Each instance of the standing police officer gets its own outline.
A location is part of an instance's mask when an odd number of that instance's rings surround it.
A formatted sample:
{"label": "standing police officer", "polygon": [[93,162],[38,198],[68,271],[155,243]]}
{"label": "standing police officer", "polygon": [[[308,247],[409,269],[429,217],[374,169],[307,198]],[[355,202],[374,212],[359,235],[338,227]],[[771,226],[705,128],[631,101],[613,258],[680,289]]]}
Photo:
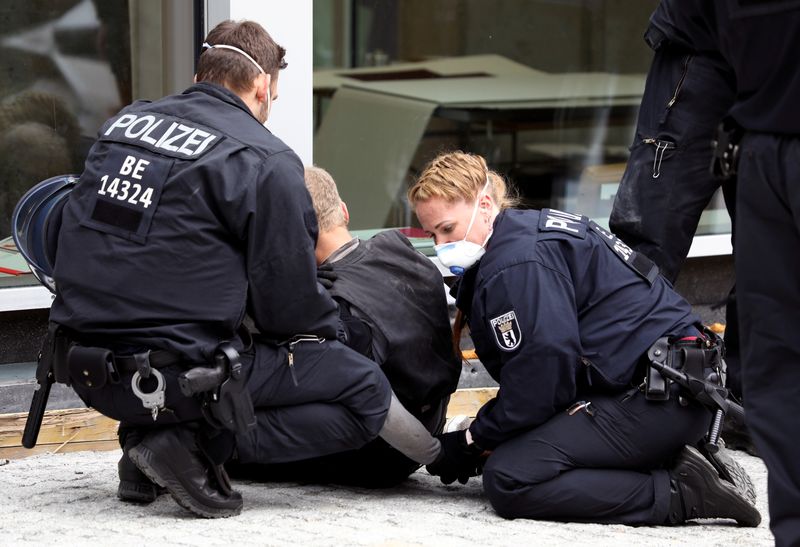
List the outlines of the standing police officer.
{"label": "standing police officer", "polygon": [[797,417],[800,412],[800,352],[796,341],[800,326],[800,208],[800,126],[798,52],[800,48],[800,2],[788,0],[714,0],[682,0],[676,13],[676,26],[708,50],[720,52],[736,76],[736,100],[729,114],[744,132],[739,148],[735,257],[741,338],[743,385],[748,425],[759,453],[767,465],[770,525],[778,546],[800,545],[800,423]]}
{"label": "standing police officer", "polygon": [[[125,454],[154,482],[165,487],[180,505],[203,517],[224,517],[240,513],[243,498],[231,488],[221,465],[234,451],[233,429],[243,431],[284,459],[302,459],[358,447],[376,437],[386,418],[391,390],[379,367],[336,341],[340,323],[336,304],[316,280],[314,248],[318,225],[303,180],[303,166],[293,151],[263,127],[277,94],[279,68],[285,67],[284,52],[257,23],[224,21],[208,33],[194,83],[185,92],[153,102],[137,101],[106,122],[86,161],[85,169],[64,208],[54,270],[57,292],[49,318],[56,329],[54,357],[55,376],[69,383],[88,405],[121,422]],[[256,407],[267,408],[271,419],[254,429],[248,396]],[[247,312],[261,333],[253,343],[241,324]],[[221,386],[207,380],[222,366],[227,373]]]}
{"label": "standing police officer", "polygon": [[[718,188],[722,190],[734,231],[736,179],[732,171],[722,168],[709,169],[714,155],[715,132],[733,104],[735,97],[735,77],[719,51],[707,49],[703,41],[675,26],[680,20],[679,0],[662,0],[652,15],[644,39],[654,52],[639,110],[635,137],[628,162],[617,192],[609,221],[610,230],[633,249],[654,261],[665,278],[674,284],[688,253],[702,213]],[[731,289],[726,302],[726,326],[725,337],[728,389],[738,399],[742,396],[735,289]],[[755,453],[745,427],[727,419],[724,435],[728,448],[742,448]],[[717,138],[729,136],[729,132],[719,131]]]}
{"label": "standing police officer", "polygon": [[744,496],[753,488],[743,471],[741,481],[724,482],[709,462],[693,447],[709,428],[710,414],[700,403],[679,397],[678,386],[648,385],[647,395],[639,385],[648,373],[644,357],[663,358],[666,351],[686,356],[685,366],[694,361],[698,370],[709,367],[721,374],[718,350],[703,333],[689,306],[657,272],[657,268],[598,225],[580,216],[553,210],[529,211],[506,209],[505,182],[479,156],[451,152],[432,160],[408,194],[423,228],[435,238],[437,256],[455,273],[463,275],[456,289],[457,306],[467,318],[477,354],[499,386],[497,396],[482,407],[468,430],[442,435],[443,456],[427,469],[449,483],[480,473],[482,454],[490,452],[483,468],[484,488],[495,510],[503,517],[637,524],[678,524],[694,518],[732,518],[746,526],[757,526],[761,516]]}

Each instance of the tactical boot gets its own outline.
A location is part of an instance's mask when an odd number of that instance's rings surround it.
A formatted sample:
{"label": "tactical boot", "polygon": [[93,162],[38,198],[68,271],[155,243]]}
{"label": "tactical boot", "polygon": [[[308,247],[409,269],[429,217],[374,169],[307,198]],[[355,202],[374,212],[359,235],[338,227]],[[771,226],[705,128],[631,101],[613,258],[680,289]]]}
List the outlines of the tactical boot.
{"label": "tactical boot", "polygon": [[702,454],[715,468],[722,479],[727,481],[732,484],[740,495],[744,497],[753,505],[755,505],[757,498],[754,484],[747,473],[741,465],[733,458],[724,441],[720,438],[718,451],[714,453],[710,453],[706,448],[703,442],[698,445],[698,449]]}
{"label": "tactical boot", "polygon": [[680,524],[692,519],[707,518],[726,518],[736,520],[740,526],[757,527],[761,520],[760,514],[753,504],[743,495],[739,493],[734,485],[722,479],[709,461],[694,447],[686,446],[678,457],[674,466],[669,472],[671,495],[669,512],[667,520],[667,524]]}
{"label": "tactical boot", "polygon": [[164,486],[178,504],[199,516],[207,518],[227,517],[237,515],[241,512],[243,501],[241,495],[232,489],[222,468],[209,463],[197,446],[194,433],[185,427],[178,426],[172,428],[155,430],[146,436],[142,442],[129,451],[130,458],[141,471],[157,484]]}
{"label": "tactical boot", "polygon": [[130,459],[127,453],[127,450],[123,449],[123,453],[118,463],[119,483],[117,494],[118,498],[124,501],[146,504],[153,502],[163,490],[147,477]]}

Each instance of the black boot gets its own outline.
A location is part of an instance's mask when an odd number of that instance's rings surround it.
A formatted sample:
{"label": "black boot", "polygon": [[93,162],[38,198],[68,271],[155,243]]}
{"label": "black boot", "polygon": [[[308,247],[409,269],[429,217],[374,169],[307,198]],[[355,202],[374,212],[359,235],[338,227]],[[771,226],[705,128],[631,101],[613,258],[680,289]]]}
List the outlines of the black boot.
{"label": "black boot", "polygon": [[724,518],[736,520],[740,526],[757,527],[761,520],[760,514],[753,504],[743,495],[739,493],[734,485],[722,479],[710,462],[706,460],[700,452],[693,447],[686,446],[678,457],[674,466],[669,472],[671,494],[669,514],[667,520],[667,524],[680,524],[692,519],[707,518]]}
{"label": "black boot", "polygon": [[143,441],[129,451],[130,460],[154,482],[165,487],[178,504],[199,516],[207,518],[227,517],[237,515],[241,512],[243,504],[241,495],[232,489],[223,469],[207,461],[197,445],[194,433],[184,426],[177,426],[172,428],[155,430],[147,435]]}
{"label": "black boot", "polygon": [[152,502],[165,490],[154,483],[138,469],[128,456],[128,451],[142,440],[143,435],[141,431],[133,427],[121,426],[119,432],[120,444],[123,452],[118,464],[119,484],[117,492],[118,498],[124,501],[147,504]]}
{"label": "black boot", "polygon": [[152,481],[143,473],[139,469],[130,459],[124,448],[123,453],[118,463],[119,483],[117,494],[118,498],[124,501],[147,504],[152,503],[164,490],[157,485]]}
{"label": "black boot", "polygon": [[725,443],[722,439],[719,439],[718,446],[718,450],[714,453],[710,453],[702,441],[697,447],[701,453],[714,467],[722,479],[727,481],[733,485],[738,493],[749,501],[751,505],[755,505],[757,498],[754,484],[745,470],[732,456]]}

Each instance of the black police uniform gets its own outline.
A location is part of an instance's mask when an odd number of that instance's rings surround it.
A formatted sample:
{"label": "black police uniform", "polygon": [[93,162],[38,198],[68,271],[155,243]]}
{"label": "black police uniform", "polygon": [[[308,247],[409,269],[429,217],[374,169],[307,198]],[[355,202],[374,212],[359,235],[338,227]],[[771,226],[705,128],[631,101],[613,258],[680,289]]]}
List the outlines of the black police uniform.
{"label": "black police uniform", "polygon": [[[230,341],[242,354],[244,374],[255,407],[268,407],[275,417],[250,434],[285,459],[302,458],[360,446],[376,436],[386,416],[391,389],[376,365],[337,342],[338,317],[336,304],[316,281],[314,250],[317,233],[316,217],[303,181],[303,167],[294,153],[260,124],[240,98],[224,87],[200,82],[182,93],[153,102],[136,102],[105,123],[87,160],[84,172],[64,209],[54,272],[58,290],[49,318],[68,329],[70,336],[82,344],[112,349],[118,355],[164,350],[181,361],[161,368],[166,380],[166,408],[157,414],[156,426],[201,418],[199,401],[181,394],[176,376],[191,365],[211,363],[214,350],[222,341]],[[72,385],[87,404],[127,425],[154,425],[152,414],[131,391],[132,370],[119,370],[119,382],[113,375],[89,385],[73,374]],[[298,344],[290,368],[287,347],[272,345],[299,333],[316,334],[327,342]],[[237,333],[247,312],[262,334],[250,348]]]}
{"label": "black police uniform", "polygon": [[800,545],[800,443],[799,400],[800,360],[796,340],[800,327],[800,254],[800,192],[796,186],[800,175],[800,109],[797,105],[800,89],[797,52],[800,48],[800,1],[763,0],[759,2],[732,0],[708,2],[686,0],[680,12],[679,26],[688,34],[701,38],[707,36],[706,25],[712,29],[713,40],[706,47],[720,51],[736,74],[737,96],[730,115],[746,131],[740,145],[735,252],[746,418],[759,452],[767,465],[770,524],[778,546]]}
{"label": "black police uniform", "polygon": [[[707,39],[698,39],[680,29],[680,8],[678,0],[662,0],[651,17],[644,41],[654,50],[638,115],[636,132],[629,159],[618,189],[609,221],[610,230],[636,251],[643,253],[657,264],[663,276],[674,284],[690,248],[702,213],[717,189],[721,187],[732,223],[735,218],[735,177],[724,181],[710,171],[715,129],[733,104],[735,96],[735,79],[732,71],[718,51],[708,48]],[[736,397],[741,397],[741,369],[739,361],[735,290],[731,290],[726,303],[726,360],[728,368],[727,386]]]}
{"label": "black police uniform", "polygon": [[[334,272],[334,280],[330,292],[346,311],[367,326],[368,332],[363,341],[366,353],[380,365],[399,401],[415,417],[433,434],[441,432],[450,394],[457,388],[461,366],[452,346],[450,322],[441,274],[430,260],[414,249],[406,237],[395,229],[377,234],[368,240],[353,239],[338,250],[321,265],[320,269]],[[232,468],[234,472],[269,480],[285,480],[289,478],[306,481],[345,483],[368,487],[394,486],[405,479],[420,466],[379,438],[361,448],[310,460],[279,466]],[[239,452],[244,451],[240,441]]]}
{"label": "black police uniform", "polygon": [[499,385],[498,395],[481,409],[469,430],[477,446],[492,451],[483,470],[483,486],[495,510],[502,516],[638,524],[664,524],[670,504],[669,473],[662,467],[686,444],[696,443],[707,432],[711,413],[693,402],[682,408],[674,396],[665,402],[647,401],[635,386],[645,377],[642,359],[653,342],[665,335],[696,336],[698,321],[687,304],[657,272],[650,261],[638,255],[610,233],[581,216],[546,209],[541,211],[501,211],[480,264],[468,271],[458,285],[457,306],[465,312],[478,356]]}
{"label": "black police uniform", "polygon": [[[702,212],[722,182],[710,172],[714,131],[733,103],[735,83],[732,72],[718,53],[698,50],[689,38],[674,28],[672,12],[678,8],[674,0],[662,0],[652,17],[644,39],[654,51],[638,116],[636,132],[629,160],[621,181],[610,218],[610,229],[630,246],[653,260],[667,279],[674,282],[687,255]],[[723,188],[727,199],[733,184],[725,184]]]}

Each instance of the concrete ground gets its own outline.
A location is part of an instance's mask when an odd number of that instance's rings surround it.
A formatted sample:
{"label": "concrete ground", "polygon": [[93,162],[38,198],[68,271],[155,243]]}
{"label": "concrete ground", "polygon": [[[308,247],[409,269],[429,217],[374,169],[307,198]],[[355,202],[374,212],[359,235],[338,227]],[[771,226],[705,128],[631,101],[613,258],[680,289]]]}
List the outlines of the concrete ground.
{"label": "concrete ground", "polygon": [[467,486],[445,486],[421,469],[400,487],[379,491],[345,487],[286,484],[235,483],[246,501],[241,516],[215,520],[196,519],[165,495],[149,506],[127,504],[116,499],[116,465],[120,451],[40,455],[12,461],[0,460],[0,545],[111,545],[118,547],[133,545],[365,545],[376,546],[439,545],[508,546],[512,545],[581,546],[754,546],[774,544],[767,523],[765,468],[761,460],[740,452],[733,453],[755,482],[763,523],[757,528],[737,528],[732,521],[708,521],[677,527],[640,527],[517,520],[509,521],[496,516],[482,493],[480,481],[473,478]]}

